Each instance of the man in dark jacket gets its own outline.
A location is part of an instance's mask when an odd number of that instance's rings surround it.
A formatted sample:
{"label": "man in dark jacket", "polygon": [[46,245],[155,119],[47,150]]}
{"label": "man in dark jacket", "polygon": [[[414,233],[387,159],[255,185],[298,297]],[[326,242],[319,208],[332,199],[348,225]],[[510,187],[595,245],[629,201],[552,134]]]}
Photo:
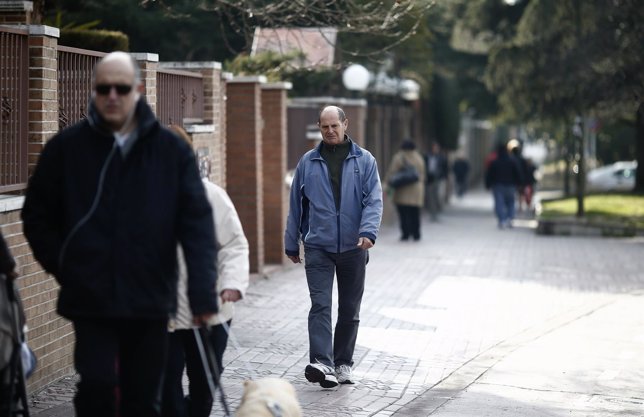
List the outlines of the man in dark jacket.
{"label": "man in dark jacket", "polygon": [[204,322],[217,311],[216,278],[216,252],[212,216],[193,153],[188,144],[160,125],[141,96],[143,89],[137,64],[127,53],[115,52],[104,57],[95,68],[93,92],[87,119],[59,133],[48,142],[30,179],[22,214],[25,234],[37,259],[46,270],[54,275],[61,287],[58,302],[58,312],[73,322],[76,336],[75,365],[80,377],[75,402],[77,416],[158,416],[160,411],[160,387],[164,369],[168,317],[176,311],[177,271],[176,247],[181,242],[189,274],[189,298],[195,322]]}
{"label": "man in dark jacket", "polygon": [[492,189],[494,200],[495,215],[497,216],[499,229],[507,228],[511,228],[515,213],[515,189],[523,182],[521,170],[518,163],[508,152],[505,144],[499,144],[497,147],[497,156],[490,164],[486,173],[485,180],[486,188]]}

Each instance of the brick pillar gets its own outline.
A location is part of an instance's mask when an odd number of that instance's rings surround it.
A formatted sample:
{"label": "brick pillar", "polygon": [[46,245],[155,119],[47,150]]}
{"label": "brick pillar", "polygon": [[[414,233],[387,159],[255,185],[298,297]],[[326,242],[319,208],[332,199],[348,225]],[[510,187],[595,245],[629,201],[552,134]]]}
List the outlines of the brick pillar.
{"label": "brick pillar", "polygon": [[160,62],[158,67],[187,71],[199,72],[203,77],[203,90],[204,110],[202,123],[194,124],[185,127],[187,131],[193,134],[193,145],[199,158],[206,157],[210,166],[210,172],[209,179],[220,186],[225,187],[225,116],[225,104],[223,100],[225,88],[225,82],[222,76],[221,63],[213,61],[205,62]]}
{"label": "brick pillar", "polygon": [[264,265],[264,241],[262,169],[262,130],[261,85],[266,82],[266,78],[262,76],[253,77],[236,77],[227,83],[227,103],[226,107],[227,129],[227,190],[237,210],[250,246],[250,271],[254,273],[262,273]]}
{"label": "brick pillar", "polygon": [[272,83],[262,85],[262,112],[264,123],[262,135],[263,188],[265,263],[270,264],[283,264],[286,259],[284,252],[284,241],[283,237],[285,229],[288,203],[287,188],[284,182],[286,171],[287,141],[287,90],[292,88],[291,83]]}
{"label": "brick pillar", "polygon": [[39,26],[31,25],[29,31],[29,123],[28,164],[30,173],[32,172],[44,145],[58,130],[58,110],[57,49],[59,34],[59,29],[47,26]]}
{"label": "brick pillar", "polygon": [[229,72],[221,72],[220,89],[220,96],[219,98],[221,110],[219,119],[221,128],[222,146],[222,171],[221,175],[222,181],[221,183],[223,187],[228,188],[228,174],[226,169],[227,163],[227,145],[228,141],[227,130],[227,83],[233,79],[233,74]]}
{"label": "brick pillar", "polygon": [[33,1],[28,1],[5,0],[0,2],[0,24],[7,25],[18,24],[31,25],[31,17],[33,10]]}
{"label": "brick pillar", "polygon": [[[35,260],[22,233],[22,225],[20,221],[20,212],[16,211],[4,213],[0,218],[5,236],[10,236],[9,244],[17,261],[19,275],[18,284],[22,298],[29,329],[28,334],[29,343],[39,360],[38,367],[28,382],[30,391],[36,390],[57,379],[73,372],[73,357],[74,335],[71,323],[56,314],[56,305],[58,286],[54,278],[45,272]],[[58,130],[58,115],[57,48],[60,29],[46,26],[32,25],[29,29],[29,136],[28,151],[29,171],[32,172],[44,145]]]}
{"label": "brick pillar", "polygon": [[158,54],[148,53],[130,53],[138,61],[141,71],[141,77],[144,87],[145,87],[144,94],[145,99],[152,109],[152,110],[156,115],[157,101],[157,81],[156,76],[159,59]]}

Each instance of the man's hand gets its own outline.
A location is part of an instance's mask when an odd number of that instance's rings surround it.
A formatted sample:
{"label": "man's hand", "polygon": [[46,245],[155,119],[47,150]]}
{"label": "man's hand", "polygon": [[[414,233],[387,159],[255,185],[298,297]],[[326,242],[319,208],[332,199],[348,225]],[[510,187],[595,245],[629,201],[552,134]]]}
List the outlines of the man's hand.
{"label": "man's hand", "polygon": [[240,300],[241,298],[241,294],[239,290],[231,289],[223,289],[221,293],[221,297],[223,302],[236,302]]}
{"label": "man's hand", "polygon": [[216,314],[209,312],[208,313],[204,313],[197,315],[193,316],[193,322],[195,325],[202,326],[206,325],[210,319],[211,318]]}
{"label": "man's hand", "polygon": [[357,247],[358,247],[364,250],[367,250],[374,246],[373,242],[368,238],[364,237],[360,237],[358,241]]}
{"label": "man's hand", "polygon": [[290,255],[286,256],[294,263],[301,263],[301,258],[298,256]]}

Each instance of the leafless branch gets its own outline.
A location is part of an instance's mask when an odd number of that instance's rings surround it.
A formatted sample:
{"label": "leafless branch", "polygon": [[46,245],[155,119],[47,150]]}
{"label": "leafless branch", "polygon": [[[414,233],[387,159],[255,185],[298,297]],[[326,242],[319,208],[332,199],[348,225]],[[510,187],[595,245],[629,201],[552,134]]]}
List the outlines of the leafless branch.
{"label": "leafless branch", "polygon": [[[361,35],[377,35],[382,41],[381,46],[373,51],[342,50],[346,54],[358,56],[366,56],[379,54],[393,48],[406,40],[415,33],[426,12],[433,4],[433,0],[249,0],[202,0],[194,2],[196,9],[214,11],[222,21],[222,27],[227,26],[237,34],[244,37],[247,45],[251,44],[255,27],[275,28],[284,27],[335,27],[339,33]],[[164,7],[172,12],[172,7],[167,0],[154,0]],[[153,0],[139,0],[143,4]]]}

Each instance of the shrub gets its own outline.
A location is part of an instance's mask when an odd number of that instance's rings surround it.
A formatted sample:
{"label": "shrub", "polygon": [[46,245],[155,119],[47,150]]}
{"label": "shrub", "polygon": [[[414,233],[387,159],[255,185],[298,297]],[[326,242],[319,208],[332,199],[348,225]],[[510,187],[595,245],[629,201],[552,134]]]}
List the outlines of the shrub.
{"label": "shrub", "polygon": [[104,52],[123,51],[129,51],[129,39],[127,35],[121,32],[116,31],[98,30],[72,29],[62,29],[59,44],[66,46]]}

